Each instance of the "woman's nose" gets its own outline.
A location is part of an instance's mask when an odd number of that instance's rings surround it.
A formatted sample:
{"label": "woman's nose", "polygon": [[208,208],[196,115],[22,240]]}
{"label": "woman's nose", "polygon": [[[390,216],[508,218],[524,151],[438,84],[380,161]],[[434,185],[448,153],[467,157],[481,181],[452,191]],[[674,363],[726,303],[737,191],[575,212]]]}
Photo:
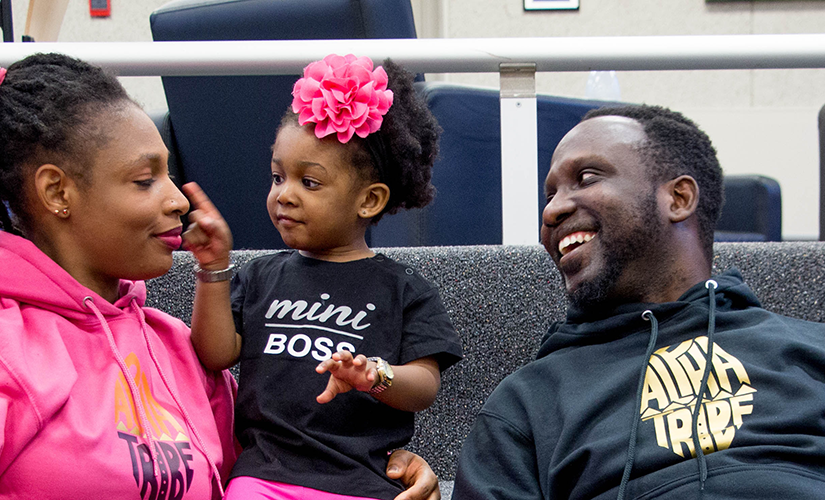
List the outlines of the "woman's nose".
{"label": "woman's nose", "polygon": [[179,215],[183,215],[189,211],[190,205],[188,200],[185,196],[169,178],[167,180],[170,187],[168,197],[165,202],[165,208],[168,213],[175,213]]}

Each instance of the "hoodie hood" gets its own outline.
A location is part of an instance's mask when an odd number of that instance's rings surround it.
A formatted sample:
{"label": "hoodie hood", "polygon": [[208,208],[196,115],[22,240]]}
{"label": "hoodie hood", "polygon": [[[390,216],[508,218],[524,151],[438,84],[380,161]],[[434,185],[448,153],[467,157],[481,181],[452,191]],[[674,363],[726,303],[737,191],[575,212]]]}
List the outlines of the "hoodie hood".
{"label": "hoodie hood", "polygon": [[142,281],[134,282],[121,279],[118,299],[113,305],[78,282],[67,272],[27,239],[0,231],[0,260],[3,264],[0,268],[0,296],[9,298],[60,314],[62,316],[75,319],[93,314],[84,304],[84,298],[91,297],[103,316],[119,315],[134,299],[138,306],[143,306],[146,298],[146,285]]}
{"label": "hoodie hood", "polygon": [[[623,304],[600,313],[601,320],[589,321],[585,312],[569,307],[566,321],[553,323],[543,338],[537,355],[539,359],[557,350],[568,347],[606,343],[621,338],[649,330],[650,325],[640,319],[643,312],[649,309],[663,326],[674,317],[684,314],[697,314],[690,309],[696,306],[706,311],[708,307],[708,292],[704,281],[693,286],[676,301],[668,303],[645,303]],[[739,270],[733,269],[712,278],[718,285],[715,295],[717,311],[731,311],[762,306],[753,292],[744,282]]]}

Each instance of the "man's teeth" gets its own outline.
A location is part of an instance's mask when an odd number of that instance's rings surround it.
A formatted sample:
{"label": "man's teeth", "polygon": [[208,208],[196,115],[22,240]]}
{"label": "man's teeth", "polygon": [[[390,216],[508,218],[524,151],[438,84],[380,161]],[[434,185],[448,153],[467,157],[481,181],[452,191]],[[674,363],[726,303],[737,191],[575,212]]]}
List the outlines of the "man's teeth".
{"label": "man's teeth", "polygon": [[564,255],[570,250],[567,248],[574,244],[580,244],[585,243],[591,241],[595,234],[589,233],[583,233],[579,232],[574,234],[569,235],[562,239],[562,240],[559,244],[559,251]]}

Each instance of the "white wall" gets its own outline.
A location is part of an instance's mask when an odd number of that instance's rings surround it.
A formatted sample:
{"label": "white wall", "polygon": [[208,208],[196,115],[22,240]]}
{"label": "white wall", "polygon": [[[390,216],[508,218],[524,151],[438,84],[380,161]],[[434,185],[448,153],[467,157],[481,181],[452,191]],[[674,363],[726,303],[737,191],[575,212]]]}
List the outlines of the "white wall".
{"label": "white wall", "polygon": [[[122,41],[152,41],[149,23],[149,14],[170,0],[111,0],[111,16],[107,18],[92,18],[89,13],[89,0],[69,0],[68,5],[57,42]],[[165,109],[166,105],[160,77],[127,77],[120,79],[131,95],[148,110]],[[19,41],[24,33],[29,0],[12,0],[15,40]]]}
{"label": "white wall", "polygon": [[[825,102],[825,70],[778,70],[724,71],[620,72],[618,76],[624,101],[664,105],[683,112],[705,129],[715,143],[724,168],[730,173],[758,173],[778,178],[783,188],[783,232],[786,239],[815,239],[818,235],[819,190],[817,112]],[[412,0],[420,37],[610,36],[645,35],[804,33],[825,33],[825,0],[813,1],[767,0],[710,3],[700,0],[581,0],[579,11],[523,11],[523,0]],[[168,0],[112,0],[112,16],[106,20],[89,17],[87,0],[70,0],[58,41],[150,41],[149,14]],[[546,73],[538,75],[538,91],[566,96],[583,97],[587,73]],[[133,96],[150,110],[166,107],[159,77],[124,78],[124,84]],[[455,82],[498,87],[498,74],[453,74],[431,76]],[[29,0],[12,0],[17,40],[22,35]]]}

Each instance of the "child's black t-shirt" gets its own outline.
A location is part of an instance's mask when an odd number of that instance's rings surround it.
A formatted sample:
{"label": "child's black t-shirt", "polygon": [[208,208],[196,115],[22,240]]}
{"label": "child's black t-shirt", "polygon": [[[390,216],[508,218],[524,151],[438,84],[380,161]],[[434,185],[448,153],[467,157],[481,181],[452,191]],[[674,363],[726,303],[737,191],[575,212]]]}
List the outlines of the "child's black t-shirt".
{"label": "child's black t-shirt", "polygon": [[368,259],[337,263],[307,258],[292,250],[256,258],[243,268],[232,282],[232,305],[237,332],[243,336],[238,399],[236,409],[236,433],[243,449],[231,477],[249,476],[341,494],[392,500],[401,490],[401,486],[384,475],[389,452],[408,443],[413,433],[413,413],[393,409],[364,392],[353,391],[337,395],[329,404],[318,404],[315,399],[325,388],[330,374],[316,374],[315,367],[337,350],[348,349],[357,354],[382,357],[394,366],[434,355],[442,371],[462,358],[460,342],[436,289],[412,269],[380,254]]}

